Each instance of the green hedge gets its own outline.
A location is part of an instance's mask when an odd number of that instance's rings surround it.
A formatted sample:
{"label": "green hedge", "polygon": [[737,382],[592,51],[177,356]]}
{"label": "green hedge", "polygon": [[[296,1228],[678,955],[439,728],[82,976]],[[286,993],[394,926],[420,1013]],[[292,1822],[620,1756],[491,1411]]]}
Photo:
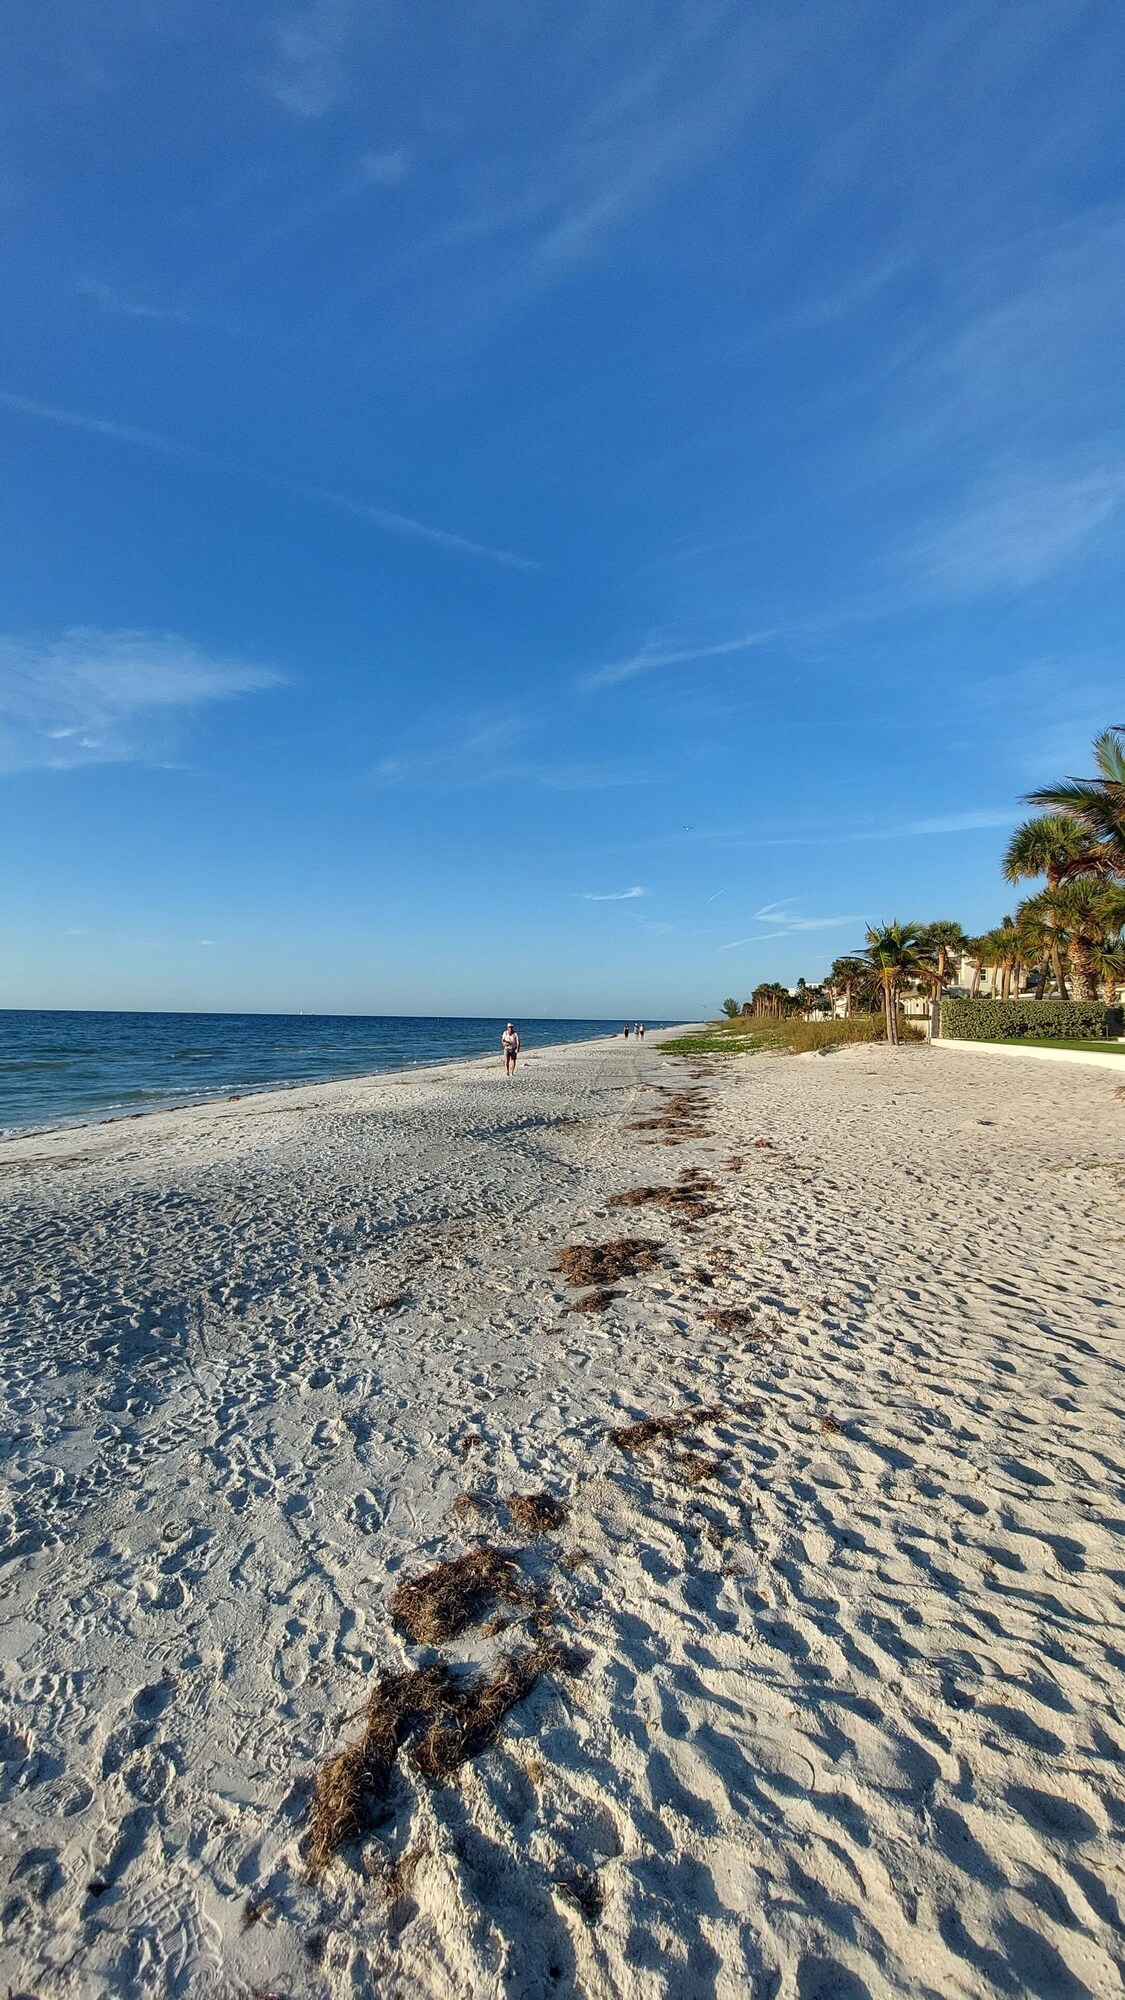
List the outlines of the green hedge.
{"label": "green hedge", "polygon": [[1031,1000],[947,999],[941,1004],[941,1035],[953,1039],[989,1041],[1013,1039],[1025,1036],[1055,1039],[1101,1039],[1122,1034],[1124,1010],[1095,1001]]}

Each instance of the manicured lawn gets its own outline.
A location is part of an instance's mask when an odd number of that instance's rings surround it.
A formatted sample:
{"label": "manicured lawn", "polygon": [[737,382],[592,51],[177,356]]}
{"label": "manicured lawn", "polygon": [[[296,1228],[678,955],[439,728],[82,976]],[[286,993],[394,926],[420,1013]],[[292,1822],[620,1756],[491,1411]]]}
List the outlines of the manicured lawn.
{"label": "manicured lawn", "polygon": [[1101,1039],[1068,1039],[1060,1038],[1020,1036],[1012,1038],[998,1038],[1003,1046],[1028,1047],[1077,1051],[1087,1053],[1108,1053],[1125,1057],[1125,1043]]}

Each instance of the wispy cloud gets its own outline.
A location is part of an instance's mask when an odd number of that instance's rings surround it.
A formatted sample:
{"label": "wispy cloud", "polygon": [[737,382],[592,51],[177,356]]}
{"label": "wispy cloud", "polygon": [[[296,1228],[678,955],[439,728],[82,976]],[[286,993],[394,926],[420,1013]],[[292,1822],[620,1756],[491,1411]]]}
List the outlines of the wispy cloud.
{"label": "wispy cloud", "polygon": [[357,501],[333,491],[316,487],[292,486],[291,490],[311,500],[337,509],[361,520],[365,520],[390,533],[419,539],[454,553],[486,559],[502,566],[528,573],[542,572],[543,563],[508,550],[482,543],[454,532],[434,527],[413,518],[385,508]]}
{"label": "wispy cloud", "polygon": [[[996,806],[908,820],[900,819],[859,826],[836,823],[817,831],[790,834],[760,835],[740,826],[699,826],[652,838],[627,842],[601,843],[584,857],[601,859],[613,855],[638,855],[680,850],[687,843],[736,852],[817,847],[957,835],[1014,825],[1021,814],[1015,806]],[[1028,772],[1028,783],[1041,772],[1051,772],[1079,753],[1074,748],[1090,741],[1113,695],[1109,692],[1091,712],[1090,726],[1068,724],[1061,748],[1052,748],[1054,737]],[[1020,698],[1019,684],[1013,684],[1004,708],[1006,715]],[[712,901],[730,892],[723,888],[706,900]]]}
{"label": "wispy cloud", "polygon": [[1096,206],[1056,226],[1036,229],[999,246],[994,242],[959,277],[967,308],[957,333],[935,355],[930,400],[917,412],[918,420],[957,434],[964,443],[978,437],[1006,436],[1030,416],[1037,430],[1073,439],[1103,425],[1106,412],[1106,383],[1116,377],[1120,335],[1120,301],[1125,280],[1125,203]]}
{"label": "wispy cloud", "polygon": [[466,785],[490,781],[495,772],[498,760],[523,734],[527,725],[523,716],[510,715],[481,723],[458,736],[429,745],[423,750],[382,757],[370,775],[378,786],[402,785],[428,779]]}
{"label": "wispy cloud", "polygon": [[281,677],[270,670],[234,659],[217,657],[175,634],[76,628],[50,641],[0,635],[0,768],[10,770],[36,767],[67,768],[110,762],[157,761],[166,754],[172,722],[193,710],[279,685]]}
{"label": "wispy cloud", "polygon": [[1019,592],[1033,587],[1088,547],[1125,501],[1125,462],[1116,460],[1081,468],[1048,466],[1006,472],[971,499],[949,519],[926,532],[913,547],[908,560],[925,594],[942,598],[969,598],[996,593]]}
{"label": "wispy cloud", "polygon": [[188,329],[224,340],[274,348],[287,344],[276,325],[268,331],[252,330],[229,317],[220,317],[186,309],[166,301],[157,303],[125,293],[97,278],[84,276],[75,285],[76,295],[87,300],[102,314],[148,324]]}
{"label": "wispy cloud", "polygon": [[784,914],[797,899],[788,898],[762,906],[753,916],[756,923],[774,923],[779,927],[728,942],[718,947],[719,951],[728,951],[752,946],[775,939],[795,937],[857,923],[861,920],[852,914],[808,919]]}
{"label": "wispy cloud", "polygon": [[[441,294],[442,310],[419,323],[420,336],[462,339],[493,331],[498,321],[595,260],[629,227],[639,226],[664,195],[719,152],[766,98],[782,73],[798,69],[810,34],[804,21],[778,23],[760,11],[726,3],[666,9],[647,23],[628,0],[602,0],[599,6],[575,6],[561,14],[551,41],[550,74],[567,82],[544,93],[531,152],[509,143],[514,121],[506,109],[500,137],[482,121],[479,95],[469,101],[464,116],[470,172],[460,171],[450,214],[422,249]],[[497,92],[526,93],[519,65],[526,44],[498,16],[478,24],[478,43],[495,31],[495,39],[477,53]]]}
{"label": "wispy cloud", "polygon": [[288,11],[272,23],[274,58],[265,76],[267,90],[283,108],[302,120],[321,118],[336,104],[344,89],[347,77],[346,54],[356,14],[356,0],[306,0],[306,4]]}
{"label": "wispy cloud", "polygon": [[488,786],[510,786],[564,793],[609,790],[646,782],[644,776],[615,763],[550,760],[519,753],[522,743],[543,720],[523,715],[512,715],[491,721],[422,748],[382,757],[371,773],[371,781],[379,787],[428,786],[441,791],[482,788]]}
{"label": "wispy cloud", "polygon": [[833,290],[814,296],[778,323],[778,330],[786,334],[830,327],[859,314],[878,300],[885,291],[908,272],[910,265],[907,257],[898,255],[878,260],[868,268],[852,272]]}
{"label": "wispy cloud", "polygon": [[74,286],[78,295],[88,299],[102,311],[114,315],[163,323],[190,324],[189,316],[171,306],[157,306],[125,296],[103,281],[92,278],[83,278]]}
{"label": "wispy cloud", "polygon": [[967,812],[907,822],[897,829],[885,830],[867,837],[875,838],[908,837],[954,834],[981,829],[1004,827],[1012,824],[1018,815],[1012,807]]}
{"label": "wispy cloud", "polygon": [[451,553],[487,560],[518,571],[537,572],[543,568],[538,561],[417,520],[413,517],[308,483],[278,478],[227,462],[215,455],[162,434],[46,404],[9,391],[0,391],[0,407],[63,427],[99,435],[124,445],[184,460],[208,464],[224,474],[279,491],[287,492],[316,505],[327,506],[368,522],[386,533],[420,540]]}
{"label": "wispy cloud", "polygon": [[409,177],[413,167],[413,157],[408,149],[401,147],[377,153],[369,152],[361,156],[360,173],[364,185],[387,187],[399,185]]}
{"label": "wispy cloud", "polygon": [[106,437],[118,443],[183,459],[197,459],[205,456],[193,447],[157,432],[60,408],[8,391],[0,391],[0,406],[17,413],[58,425]]}
{"label": "wispy cloud", "polygon": [[560,177],[554,190],[544,187],[548,211],[535,250],[536,261],[545,268],[569,265],[589,255],[601,237],[648,199],[660,185],[715,145],[738,120],[759,82],[752,68],[734,80],[720,60],[716,74],[694,90],[683,91],[675,60],[684,53],[671,39],[662,57],[624,79],[577,129],[557,163]]}
{"label": "wispy cloud", "polygon": [[785,837],[744,843],[757,846],[809,846],[828,844],[851,844],[936,836],[950,836],[977,830],[1010,826],[1019,815],[1012,807],[997,807],[911,820],[903,820],[865,828],[840,828],[815,835]]}
{"label": "wispy cloud", "polygon": [[867,843],[918,838],[951,836],[974,831],[1012,826],[1019,816],[1018,811],[1010,806],[976,810],[911,820],[903,820],[860,828],[841,827],[815,834],[748,839],[733,838],[733,845],[747,848],[790,847]]}
{"label": "wispy cloud", "polygon": [[588,691],[616,684],[639,675],[668,666],[692,663],[736,654],[765,644],[777,636],[775,630],[763,630],[716,643],[677,647],[653,645],[619,660],[608,663],[583,677],[579,683],[581,688]]}
{"label": "wispy cloud", "polygon": [[751,946],[775,939],[782,939],[858,923],[861,919],[852,915],[846,915],[791,923],[782,928],[759,933],[721,945],[717,949],[725,951]]}
{"label": "wispy cloud", "polygon": [[560,792],[592,792],[642,786],[652,782],[647,772],[632,769],[620,762],[576,762],[570,763],[530,765],[507,773],[511,778],[522,778],[545,789]]}
{"label": "wispy cloud", "polygon": [[640,886],[634,886],[621,891],[609,892],[580,892],[583,900],[599,902],[610,902],[631,900],[647,895],[646,889]]}

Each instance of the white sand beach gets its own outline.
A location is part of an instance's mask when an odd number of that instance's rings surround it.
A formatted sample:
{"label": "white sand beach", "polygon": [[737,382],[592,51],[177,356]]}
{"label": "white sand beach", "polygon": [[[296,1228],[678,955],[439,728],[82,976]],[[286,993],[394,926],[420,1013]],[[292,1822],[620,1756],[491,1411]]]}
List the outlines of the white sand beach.
{"label": "white sand beach", "polygon": [[[4,1425],[0,1990],[44,2000],[93,1996],[589,1996],[652,2000],[881,2000],[881,1996],[1120,1995],[1125,1747],[1125,1109],[1105,1071],[856,1046],[826,1058],[755,1056],[695,1076],[651,1039],[526,1052],[510,1085],[496,1060],[290,1091],[17,1141],[2,1146]],[[317,1770],[358,1735],[379,1675],[435,1661],[488,1664],[545,1636],[583,1658],[550,1669],[450,1784],[430,1784],[403,1742],[378,1824],[309,1880],[308,1819]],[[538,1599],[429,1650],[395,1630],[389,1598],[403,1578],[485,1542],[512,1553]],[[656,1266],[619,1282],[605,1312],[575,1312],[555,1253],[627,1235],[659,1243]],[[695,1169],[700,1211],[609,1207],[609,1197]],[[521,1534],[505,1499],[544,1490],[570,1511],[551,1532]],[[665,1091],[699,1091],[687,1136],[651,1129]],[[686,1418],[624,1448],[608,1432],[648,1417]]]}

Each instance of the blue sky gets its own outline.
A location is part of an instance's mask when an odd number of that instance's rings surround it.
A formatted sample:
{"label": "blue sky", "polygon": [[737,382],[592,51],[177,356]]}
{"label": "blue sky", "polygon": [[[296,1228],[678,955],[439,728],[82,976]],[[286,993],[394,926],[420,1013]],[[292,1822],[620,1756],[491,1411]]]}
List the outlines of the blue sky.
{"label": "blue sky", "polygon": [[767,978],[815,977],[876,918],[953,916],[979,930],[1010,905],[996,859],[1030,785],[1087,766],[1093,732],[1122,719],[1125,348],[1125,10],[1102,1],[981,0],[916,8],[895,0],[569,0],[563,5],[323,0],[232,8],[212,0],[13,0],[7,12],[0,397],[4,530],[0,574],[0,999],[6,1004],[695,1016]]}

